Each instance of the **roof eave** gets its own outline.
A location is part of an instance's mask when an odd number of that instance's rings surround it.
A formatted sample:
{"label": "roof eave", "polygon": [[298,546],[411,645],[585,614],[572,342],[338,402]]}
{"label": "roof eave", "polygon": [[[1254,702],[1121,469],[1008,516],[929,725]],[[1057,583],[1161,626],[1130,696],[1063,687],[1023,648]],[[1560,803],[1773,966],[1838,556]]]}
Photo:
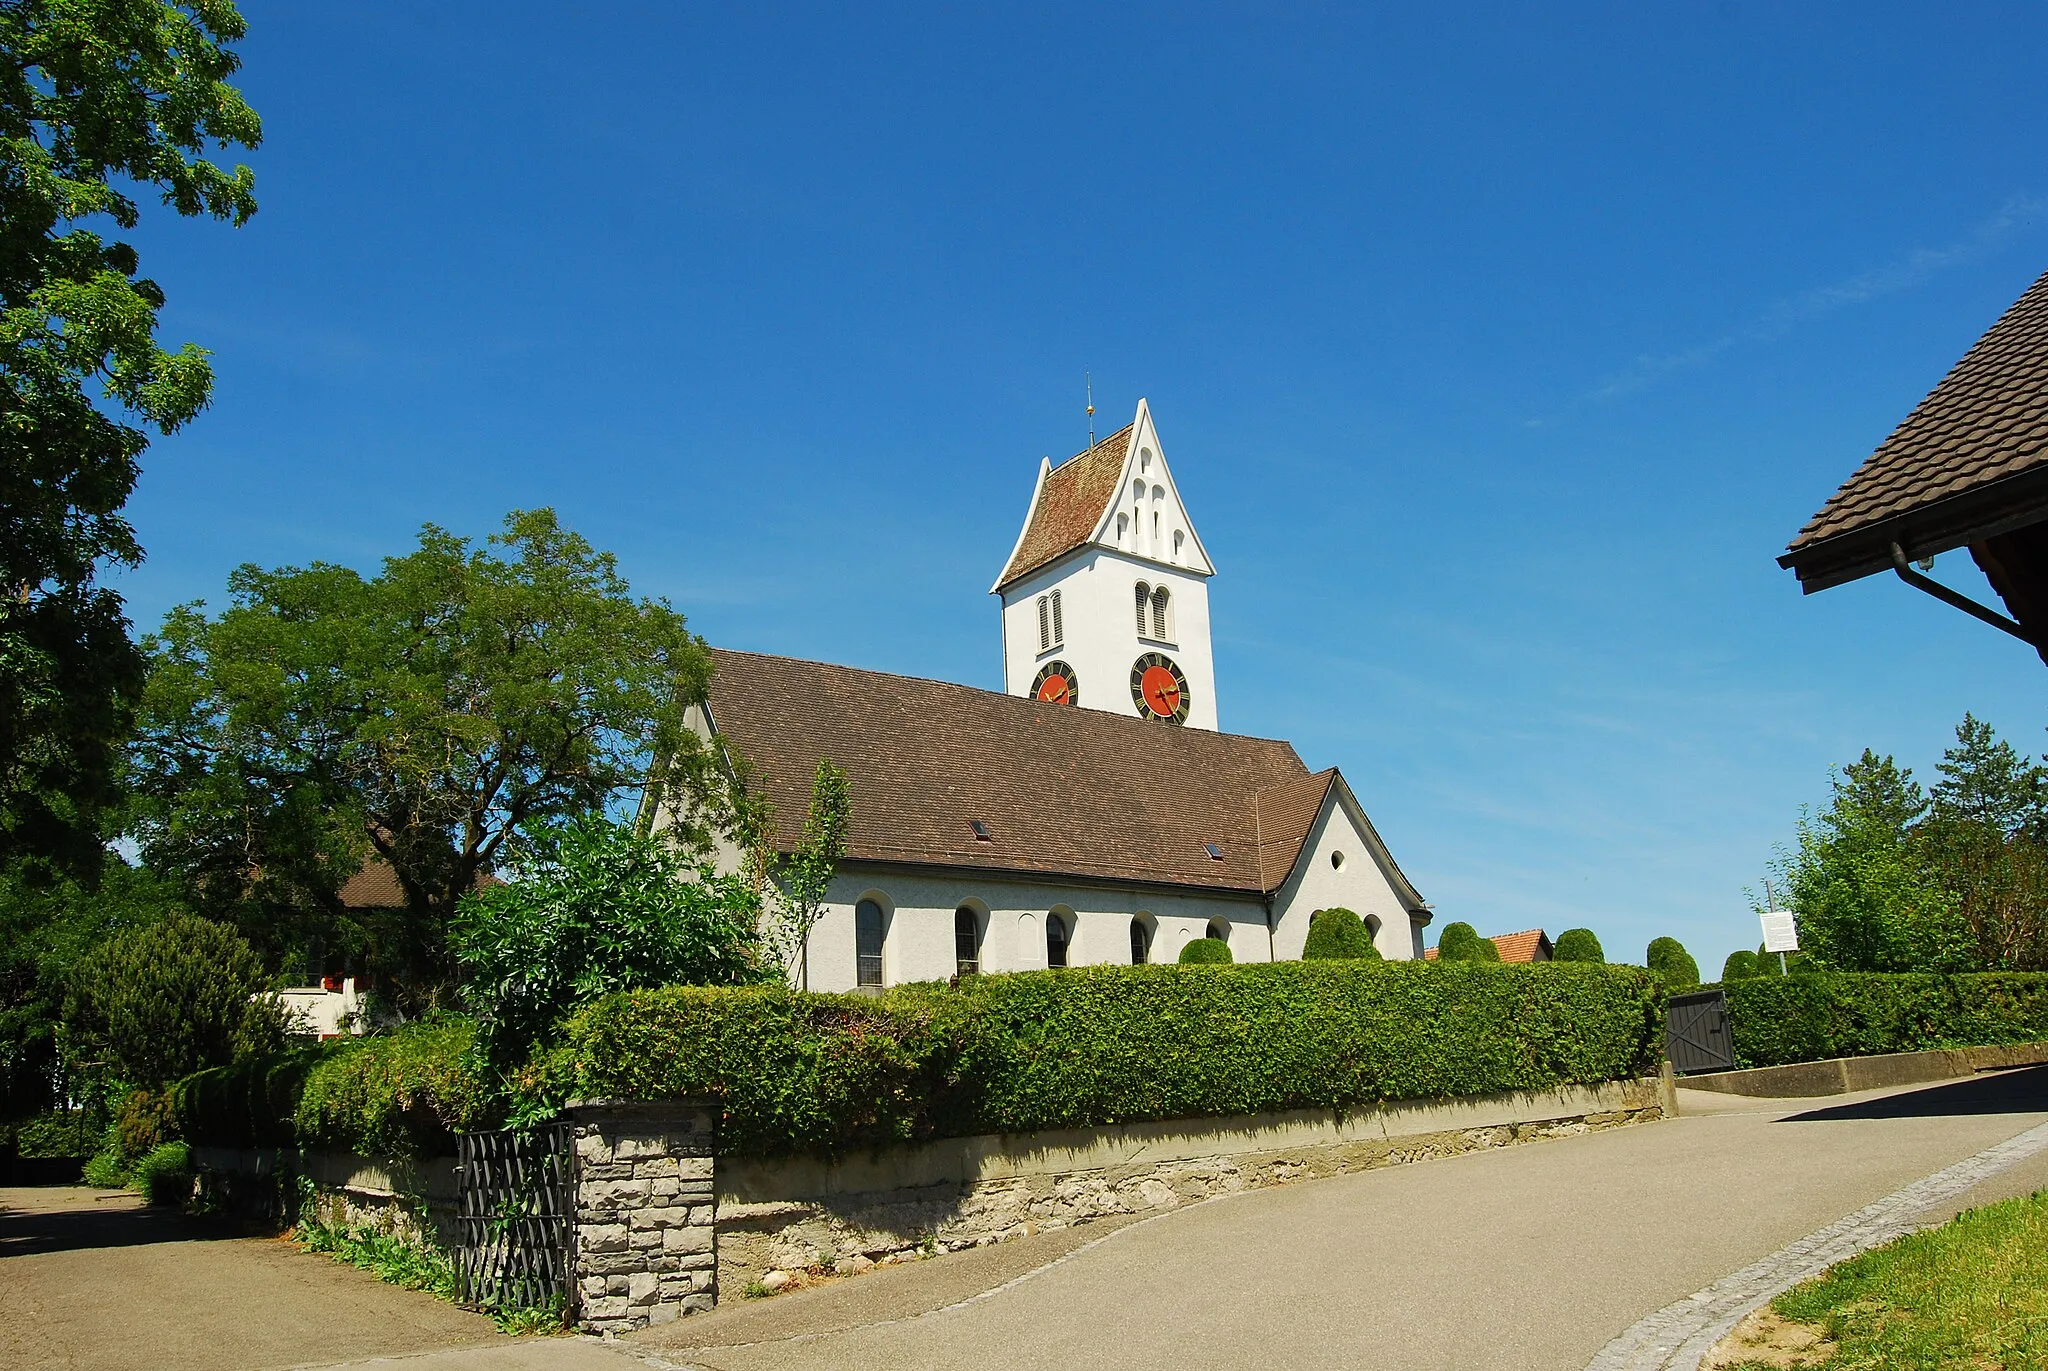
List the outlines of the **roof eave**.
{"label": "roof eave", "polygon": [[1917,560],[1960,548],[2048,519],[2048,463],[1802,546],[1795,545],[1776,559],[1781,567],[1795,571],[1804,593],[1810,594],[1891,569],[1890,546],[1896,541],[1910,560]]}

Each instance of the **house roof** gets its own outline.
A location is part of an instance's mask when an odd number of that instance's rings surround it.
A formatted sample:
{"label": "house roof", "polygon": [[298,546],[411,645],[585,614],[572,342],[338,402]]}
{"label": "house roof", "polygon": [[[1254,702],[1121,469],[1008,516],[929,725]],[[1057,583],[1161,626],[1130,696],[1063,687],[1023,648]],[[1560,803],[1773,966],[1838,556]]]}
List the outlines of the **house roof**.
{"label": "house roof", "polygon": [[[1551,942],[1544,931],[1539,929],[1489,937],[1499,951],[1501,963],[1530,963],[1540,959],[1548,961],[1551,951]],[[1424,951],[1425,960],[1438,960],[1438,948],[1432,947]]]}
{"label": "house roof", "polygon": [[999,590],[1088,542],[1119,486],[1135,422],[1044,474],[1015,551],[994,589]]}
{"label": "house roof", "polygon": [[[797,842],[818,760],[828,758],[848,774],[852,800],[847,856],[854,861],[940,865],[1262,894],[1276,889],[1292,870],[1336,772],[1310,773],[1287,742],[1168,725],[951,684],[776,656],[713,648],[715,669],[707,705],[713,729],[754,771],[754,782],[775,804],[783,851]],[[976,838],[974,819],[987,826],[988,840]]]}
{"label": "house roof", "polygon": [[[344,883],[338,893],[341,904],[350,909],[387,909],[404,908],[408,901],[394,869],[379,856],[371,855],[353,876]],[[488,872],[479,872],[473,886],[480,890],[503,883],[500,878]]]}
{"label": "house roof", "polygon": [[1909,558],[1930,556],[2048,518],[2048,275],[2041,277],[2014,303],[1808,522],[1778,561],[1796,572],[1809,593],[1891,567],[1890,544],[1897,541]]}

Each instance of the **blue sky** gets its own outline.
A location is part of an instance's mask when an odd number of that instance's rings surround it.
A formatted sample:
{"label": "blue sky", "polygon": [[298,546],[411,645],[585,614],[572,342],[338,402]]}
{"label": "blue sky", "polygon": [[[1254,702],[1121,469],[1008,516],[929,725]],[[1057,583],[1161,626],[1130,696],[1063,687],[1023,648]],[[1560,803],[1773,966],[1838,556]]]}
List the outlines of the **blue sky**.
{"label": "blue sky", "polygon": [[[1105,432],[1149,396],[1176,479],[1220,572],[1211,585],[1223,726],[1292,740],[1310,766],[1340,765],[1424,895],[1485,932],[1591,925],[1618,959],[1675,933],[1708,969],[1758,936],[1745,893],[1834,765],[1872,746],[1927,774],[1965,709],[2041,751],[2043,666],[2026,648],[1888,579],[1803,597],[1773,559],[1796,529],[2048,261],[2048,11],[2036,6],[1781,6],[1213,7],[305,6],[254,0],[243,85],[265,120],[257,217],[245,230],[147,219],[143,261],[171,295],[165,334],[215,351],[215,408],[151,454],[132,510],[150,561],[120,582],[142,629],[180,600],[215,598],[236,562],[375,564],[428,520],[480,536],[508,509],[550,504],[716,643],[999,687],[998,613],[985,592],[1013,542],[1039,459],[1082,446],[1081,375],[1091,369]],[[1967,555],[1950,554],[1936,574],[1982,594]]]}

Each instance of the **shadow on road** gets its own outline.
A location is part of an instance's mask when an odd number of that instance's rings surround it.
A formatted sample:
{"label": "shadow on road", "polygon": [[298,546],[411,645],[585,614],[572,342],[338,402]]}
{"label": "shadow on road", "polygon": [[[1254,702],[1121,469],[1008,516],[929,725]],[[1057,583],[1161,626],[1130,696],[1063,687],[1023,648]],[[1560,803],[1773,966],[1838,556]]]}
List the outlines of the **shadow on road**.
{"label": "shadow on road", "polygon": [[41,1189],[13,1188],[0,1191],[0,1259],[42,1253],[215,1239],[236,1236],[228,1227],[166,1211],[143,1208],[124,1195],[97,1199],[93,1191],[70,1188]]}
{"label": "shadow on road", "polygon": [[1946,1084],[1791,1115],[1780,1122],[1796,1122],[2048,1112],[2048,1066],[2037,1066],[1983,1074]]}

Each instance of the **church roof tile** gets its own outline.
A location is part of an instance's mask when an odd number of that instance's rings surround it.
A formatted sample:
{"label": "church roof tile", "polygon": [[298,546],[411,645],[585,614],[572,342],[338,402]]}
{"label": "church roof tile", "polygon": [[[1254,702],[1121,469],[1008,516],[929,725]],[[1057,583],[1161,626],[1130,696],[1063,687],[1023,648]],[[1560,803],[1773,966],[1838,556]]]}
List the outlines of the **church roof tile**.
{"label": "church roof tile", "polygon": [[[819,758],[828,758],[848,774],[852,798],[848,859],[1061,875],[1251,893],[1271,892],[1288,876],[1335,773],[1310,774],[1287,742],[1157,724],[1101,711],[1049,704],[964,686],[781,657],[714,648],[716,668],[708,702],[713,727],[750,767],[777,812],[783,851],[798,840]],[[972,821],[982,820],[991,837],[978,839]],[[1209,842],[1221,847],[1220,862],[1204,849]],[[1091,688],[1120,689],[1115,680]]]}
{"label": "church roof tile", "polygon": [[1047,472],[1017,547],[996,587],[997,591],[1088,542],[1118,488],[1135,423]]}

